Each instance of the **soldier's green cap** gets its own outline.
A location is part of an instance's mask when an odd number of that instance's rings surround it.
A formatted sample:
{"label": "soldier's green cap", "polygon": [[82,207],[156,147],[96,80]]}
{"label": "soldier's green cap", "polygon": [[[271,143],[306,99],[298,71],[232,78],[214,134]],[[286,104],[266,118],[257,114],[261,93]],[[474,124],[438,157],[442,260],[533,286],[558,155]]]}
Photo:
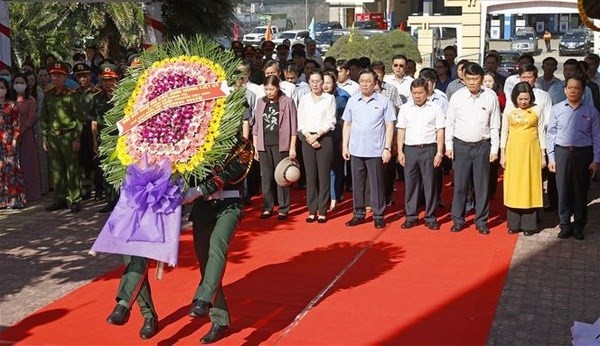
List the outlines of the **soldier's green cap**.
{"label": "soldier's green cap", "polygon": [[119,78],[120,74],[120,72],[118,66],[114,64],[110,63],[104,63],[106,64],[102,64],[99,68],[100,72],[100,78],[102,79],[106,79]]}

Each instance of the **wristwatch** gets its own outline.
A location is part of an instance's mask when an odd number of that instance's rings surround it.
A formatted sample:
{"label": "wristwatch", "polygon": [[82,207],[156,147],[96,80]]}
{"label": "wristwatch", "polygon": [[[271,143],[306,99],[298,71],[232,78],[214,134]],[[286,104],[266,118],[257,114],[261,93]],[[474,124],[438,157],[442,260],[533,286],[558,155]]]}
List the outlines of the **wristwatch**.
{"label": "wristwatch", "polygon": [[391,149],[388,147],[384,147],[384,150],[390,151],[391,153]]}

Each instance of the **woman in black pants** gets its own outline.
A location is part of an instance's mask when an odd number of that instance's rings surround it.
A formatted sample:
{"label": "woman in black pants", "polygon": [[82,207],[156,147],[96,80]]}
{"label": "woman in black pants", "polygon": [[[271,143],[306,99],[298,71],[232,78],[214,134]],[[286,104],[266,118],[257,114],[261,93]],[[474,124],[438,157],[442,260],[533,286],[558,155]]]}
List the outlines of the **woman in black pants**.
{"label": "woman in black pants", "polygon": [[333,158],[333,144],[331,134],[335,127],[336,121],[336,102],[334,96],[323,91],[323,84],[324,80],[323,73],[319,71],[315,71],[308,76],[311,92],[301,97],[298,109],[298,131],[303,136],[302,152],[306,174],[306,181],[307,201],[309,214],[306,221],[324,223],[326,222],[327,204],[330,193],[330,171]]}

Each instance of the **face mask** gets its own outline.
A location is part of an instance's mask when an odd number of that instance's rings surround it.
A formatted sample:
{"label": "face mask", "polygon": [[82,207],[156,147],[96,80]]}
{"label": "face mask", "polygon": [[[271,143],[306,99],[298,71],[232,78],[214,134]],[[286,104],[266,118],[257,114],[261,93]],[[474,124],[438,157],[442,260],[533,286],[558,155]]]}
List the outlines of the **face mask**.
{"label": "face mask", "polygon": [[0,97],[4,97],[6,94],[7,90],[5,89],[0,89]]}
{"label": "face mask", "polygon": [[15,84],[13,87],[16,92],[18,93],[22,93],[26,90],[27,86],[24,84]]}

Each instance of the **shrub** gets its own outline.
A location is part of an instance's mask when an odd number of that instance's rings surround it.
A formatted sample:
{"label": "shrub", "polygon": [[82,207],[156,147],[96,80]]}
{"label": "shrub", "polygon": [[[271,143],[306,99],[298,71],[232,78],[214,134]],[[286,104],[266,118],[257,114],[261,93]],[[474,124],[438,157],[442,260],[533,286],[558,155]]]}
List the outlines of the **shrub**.
{"label": "shrub", "polygon": [[388,32],[374,35],[367,39],[355,31],[353,35],[347,35],[339,38],[327,52],[327,56],[332,56],[337,59],[345,59],[358,58],[362,56],[367,56],[373,61],[378,60],[386,63],[386,71],[391,72],[392,57],[398,54],[402,54],[418,63],[422,61],[420,52],[415,41],[408,33],[398,30],[393,30]]}

